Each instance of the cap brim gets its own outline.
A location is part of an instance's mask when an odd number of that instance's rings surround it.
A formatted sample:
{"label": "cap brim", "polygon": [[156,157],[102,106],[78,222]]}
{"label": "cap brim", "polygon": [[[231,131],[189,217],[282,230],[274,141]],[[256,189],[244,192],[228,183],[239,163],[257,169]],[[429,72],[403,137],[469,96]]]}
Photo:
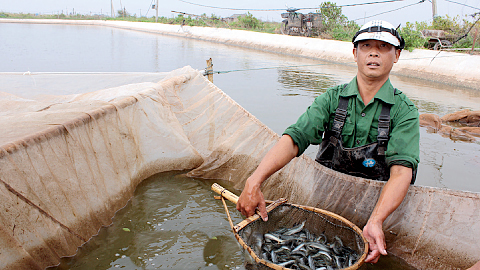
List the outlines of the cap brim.
{"label": "cap brim", "polygon": [[386,42],[396,47],[400,46],[400,41],[394,36],[390,33],[386,32],[364,32],[366,33],[362,33],[356,37],[353,43],[364,40],[378,40]]}

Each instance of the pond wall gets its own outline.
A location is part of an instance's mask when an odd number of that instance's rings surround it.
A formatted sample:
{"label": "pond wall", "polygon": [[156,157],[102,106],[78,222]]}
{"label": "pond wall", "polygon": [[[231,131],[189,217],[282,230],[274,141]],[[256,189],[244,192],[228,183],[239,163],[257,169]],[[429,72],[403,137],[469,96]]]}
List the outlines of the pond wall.
{"label": "pond wall", "polygon": [[[186,67],[167,74],[161,82],[133,84],[76,95],[51,97],[47,100],[22,99],[13,95],[0,92],[0,124],[6,128],[0,130],[0,269],[41,269],[58,264],[61,257],[74,255],[79,247],[93,236],[104,226],[110,225],[115,212],[124,207],[141,181],[156,173],[177,170],[190,170],[187,176],[230,181],[237,190],[243,188],[245,181],[280,137],[205,78],[200,71]],[[411,186],[406,197],[400,206],[384,223],[388,251],[420,269],[464,269],[480,259],[478,252],[480,248],[480,193],[416,186]],[[320,208],[339,214],[362,228],[374,207],[384,183],[350,176],[328,169],[303,154],[267,180],[262,187],[267,199],[287,198],[289,202]]]}
{"label": "pond wall", "polygon": [[173,94],[176,88],[190,79],[189,73],[160,83],[140,83],[77,95],[63,96],[52,96],[46,101],[25,99],[0,92],[0,122],[3,126],[0,132],[0,269],[41,269],[58,264],[61,257],[74,255],[79,247],[97,233],[101,227],[110,225],[115,212],[125,206],[132,196],[137,185],[144,179],[158,172],[193,169],[202,163],[202,158],[186,138],[182,128],[171,109],[166,94]]}

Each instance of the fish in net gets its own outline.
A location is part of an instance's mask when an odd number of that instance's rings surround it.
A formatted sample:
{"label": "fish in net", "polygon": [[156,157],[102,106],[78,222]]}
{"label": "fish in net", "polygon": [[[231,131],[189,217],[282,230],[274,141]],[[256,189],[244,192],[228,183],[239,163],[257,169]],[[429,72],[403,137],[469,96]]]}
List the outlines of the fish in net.
{"label": "fish in net", "polygon": [[236,224],[234,226],[224,199],[225,198],[237,204],[238,197],[216,183],[211,188],[221,196],[230,225],[237,241],[251,255],[251,260],[247,261],[246,269],[323,269],[327,270],[334,269],[346,269],[350,270],[357,269],[363,264],[368,252],[368,244],[357,226],[343,217],[328,211],[312,207],[286,203],[286,199],[280,199],[276,201],[267,201],[268,222],[264,222],[258,213]]}

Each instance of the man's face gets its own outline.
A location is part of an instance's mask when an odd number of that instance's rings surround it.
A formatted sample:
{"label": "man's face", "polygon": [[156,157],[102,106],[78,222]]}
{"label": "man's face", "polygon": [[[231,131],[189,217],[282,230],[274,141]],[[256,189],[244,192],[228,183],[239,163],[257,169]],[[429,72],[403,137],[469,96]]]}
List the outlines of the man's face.
{"label": "man's face", "polygon": [[374,79],[382,80],[388,78],[390,72],[394,64],[398,61],[400,54],[400,50],[397,50],[392,44],[377,40],[364,40],[358,42],[358,47],[353,49],[354,58],[357,63],[359,76],[364,76],[364,78],[370,80]]}

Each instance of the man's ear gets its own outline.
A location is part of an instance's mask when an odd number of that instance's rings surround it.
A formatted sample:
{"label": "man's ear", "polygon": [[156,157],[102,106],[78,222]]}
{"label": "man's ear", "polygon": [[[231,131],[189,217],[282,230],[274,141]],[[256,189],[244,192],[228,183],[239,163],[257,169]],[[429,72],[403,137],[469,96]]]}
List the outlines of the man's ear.
{"label": "man's ear", "polygon": [[353,49],[354,61],[357,62],[357,49],[355,46]]}
{"label": "man's ear", "polygon": [[395,63],[399,62],[398,61],[402,50],[400,49],[396,49],[395,52],[396,58],[394,62]]}

